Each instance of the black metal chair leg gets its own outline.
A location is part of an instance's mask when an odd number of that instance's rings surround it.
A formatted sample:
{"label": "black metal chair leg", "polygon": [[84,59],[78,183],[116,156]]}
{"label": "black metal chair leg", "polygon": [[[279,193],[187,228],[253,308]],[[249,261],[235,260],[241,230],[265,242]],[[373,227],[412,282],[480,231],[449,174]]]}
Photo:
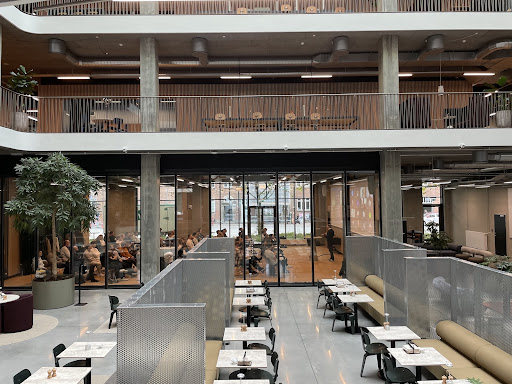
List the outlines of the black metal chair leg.
{"label": "black metal chair leg", "polygon": [[376,355],[377,359],[378,369],[380,371],[382,370],[381,363],[381,355],[379,354]]}
{"label": "black metal chair leg", "polygon": [[336,318],[336,314],[333,319],[332,327],[331,331],[333,332],[334,330],[334,326]]}
{"label": "black metal chair leg", "polygon": [[365,353],[363,357],[362,365],[360,375],[362,378],[363,374],[363,373],[365,365],[366,359],[368,355]]}
{"label": "black metal chair leg", "polygon": [[112,312],[110,316],[109,327],[108,327],[110,330],[112,322],[114,314],[116,313],[114,312]]}

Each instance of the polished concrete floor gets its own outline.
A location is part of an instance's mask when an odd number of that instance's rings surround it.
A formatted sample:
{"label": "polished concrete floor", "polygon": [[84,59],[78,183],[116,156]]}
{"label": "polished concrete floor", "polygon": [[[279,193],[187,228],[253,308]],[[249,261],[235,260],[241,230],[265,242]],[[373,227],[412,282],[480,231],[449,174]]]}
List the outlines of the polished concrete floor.
{"label": "polished concrete floor", "polygon": [[[331,332],[332,312],[328,311],[323,319],[322,297],[320,301],[320,308],[316,309],[317,289],[313,287],[271,288],[273,304],[273,324],[276,330],[276,347],[280,360],[278,383],[295,384],[325,384],[338,383],[347,384],[370,383],[384,383],[377,376],[377,366],[375,357],[368,357],[363,378],[359,376],[363,353],[360,335],[345,334],[342,321],[336,321],[335,332]],[[58,326],[50,332],[28,341],[0,347],[0,383],[12,383],[12,376],[24,368],[35,371],[42,366],[53,366],[52,348],[59,343],[69,345],[75,341],[88,338],[92,341],[116,341],[116,333],[92,333],[108,320],[110,314],[108,298],[108,294],[117,295],[122,302],[136,290],[117,289],[107,290],[84,291],[82,299],[89,304],[83,307],[72,306],[60,309],[34,312],[56,317],[59,321]],[[101,383],[116,371],[116,352],[111,352],[106,358],[93,360],[93,382]],[[374,323],[360,311],[360,325],[369,326]],[[234,307],[232,319],[234,325],[238,326],[239,311]],[[241,342],[233,342],[225,348],[234,349],[241,349]],[[268,330],[271,324],[264,320],[259,324]],[[221,370],[221,378],[227,378],[230,370]]]}

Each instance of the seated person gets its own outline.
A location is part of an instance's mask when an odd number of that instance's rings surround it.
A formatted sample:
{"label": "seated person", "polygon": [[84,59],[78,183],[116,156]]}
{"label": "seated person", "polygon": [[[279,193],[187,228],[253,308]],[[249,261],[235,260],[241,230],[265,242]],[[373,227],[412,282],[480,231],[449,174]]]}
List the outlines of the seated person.
{"label": "seated person", "polygon": [[202,228],[199,228],[196,233],[197,233],[197,240],[200,241],[205,237],[202,233]]}
{"label": "seated person", "polygon": [[179,258],[183,258],[186,254],[186,249],[185,240],[182,238],[181,237],[178,241],[177,253],[177,257]]}
{"label": "seated person", "polygon": [[87,247],[83,254],[85,259],[89,266],[89,273],[87,279],[93,282],[99,282],[94,277],[94,269],[96,268],[98,271],[98,273],[101,273],[101,268],[100,253],[95,246],[91,242]]}
{"label": "seated person", "polygon": [[275,275],[276,270],[275,269],[276,264],[277,266],[278,260],[275,252],[276,246],[265,250],[263,255],[266,259],[267,261],[267,265],[269,265],[269,272],[271,275]]}
{"label": "seated person", "polygon": [[253,255],[249,260],[248,265],[248,272],[251,273],[256,274],[264,270],[259,264],[260,260],[261,262],[262,257],[259,258]]}
{"label": "seated person", "polygon": [[194,246],[194,242],[193,240],[194,238],[192,234],[190,234],[189,233],[188,238],[186,241],[186,247],[189,252]]}
{"label": "seated person", "polygon": [[57,264],[58,268],[64,268],[64,273],[69,273],[69,268],[71,256],[70,251],[70,242],[69,240],[65,240],[64,245],[60,250],[59,256],[58,254],[57,257]]}
{"label": "seated person", "polygon": [[121,259],[117,252],[114,250],[110,250],[108,253],[109,260],[109,264],[108,265],[109,271],[113,269],[115,277],[119,278],[122,280],[126,279],[123,272],[121,272],[123,265],[122,267]]}

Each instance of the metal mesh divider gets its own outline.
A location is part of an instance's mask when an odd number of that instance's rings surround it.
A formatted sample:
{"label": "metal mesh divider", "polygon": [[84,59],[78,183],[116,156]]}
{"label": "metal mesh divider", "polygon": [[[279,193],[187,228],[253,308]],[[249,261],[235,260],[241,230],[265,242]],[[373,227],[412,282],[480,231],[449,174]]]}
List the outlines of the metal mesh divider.
{"label": "metal mesh divider", "polygon": [[206,303],[206,340],[222,340],[225,327],[225,323],[226,303],[225,298],[228,294],[225,283],[227,279],[226,272],[225,259],[183,259],[183,302]]}
{"label": "metal mesh divider", "polygon": [[373,236],[347,236],[345,241],[346,253],[345,251],[346,259],[346,269],[347,277],[354,285],[364,285],[364,278],[369,274],[376,274],[376,261],[375,252],[376,238]]}
{"label": "metal mesh divider", "polygon": [[[406,277],[406,257],[417,258],[426,258],[426,249],[412,248],[414,249],[384,249],[381,253],[381,263],[383,267],[382,273],[382,277],[384,284],[384,298],[385,312],[389,314],[389,320],[391,324],[398,325],[406,325],[408,313],[407,310],[407,297],[406,288],[407,284]],[[394,243],[385,245],[398,246],[398,244]]]}
{"label": "metal mesh divider", "polygon": [[434,257],[422,260],[406,259],[406,272],[409,320],[407,325],[422,337],[436,338],[435,328],[438,322],[444,320],[451,320],[473,332],[508,353],[512,353],[512,340],[506,336],[512,332],[512,316],[511,309],[512,287],[512,275],[494,269],[458,259]]}

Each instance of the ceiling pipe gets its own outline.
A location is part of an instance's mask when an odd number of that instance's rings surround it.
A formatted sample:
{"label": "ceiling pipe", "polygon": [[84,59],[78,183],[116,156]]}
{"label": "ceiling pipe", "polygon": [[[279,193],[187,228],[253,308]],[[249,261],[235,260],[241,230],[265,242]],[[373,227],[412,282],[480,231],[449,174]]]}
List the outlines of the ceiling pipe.
{"label": "ceiling pipe", "polygon": [[199,37],[196,37],[192,39],[192,56],[196,57],[199,61],[202,66],[207,66],[209,61],[208,56],[207,43],[208,43],[207,39]]}
{"label": "ceiling pipe", "polygon": [[422,62],[428,56],[430,56],[444,52],[445,49],[444,44],[444,35],[440,34],[435,34],[437,35],[432,35],[427,38],[425,48],[420,53],[417,60]]}
{"label": "ceiling pipe", "polygon": [[330,53],[325,53],[319,54],[314,56],[312,60],[312,66],[319,66],[327,64],[338,63],[343,56],[347,56],[349,53],[349,38],[346,36],[339,36],[334,38],[331,42],[332,48]]}

